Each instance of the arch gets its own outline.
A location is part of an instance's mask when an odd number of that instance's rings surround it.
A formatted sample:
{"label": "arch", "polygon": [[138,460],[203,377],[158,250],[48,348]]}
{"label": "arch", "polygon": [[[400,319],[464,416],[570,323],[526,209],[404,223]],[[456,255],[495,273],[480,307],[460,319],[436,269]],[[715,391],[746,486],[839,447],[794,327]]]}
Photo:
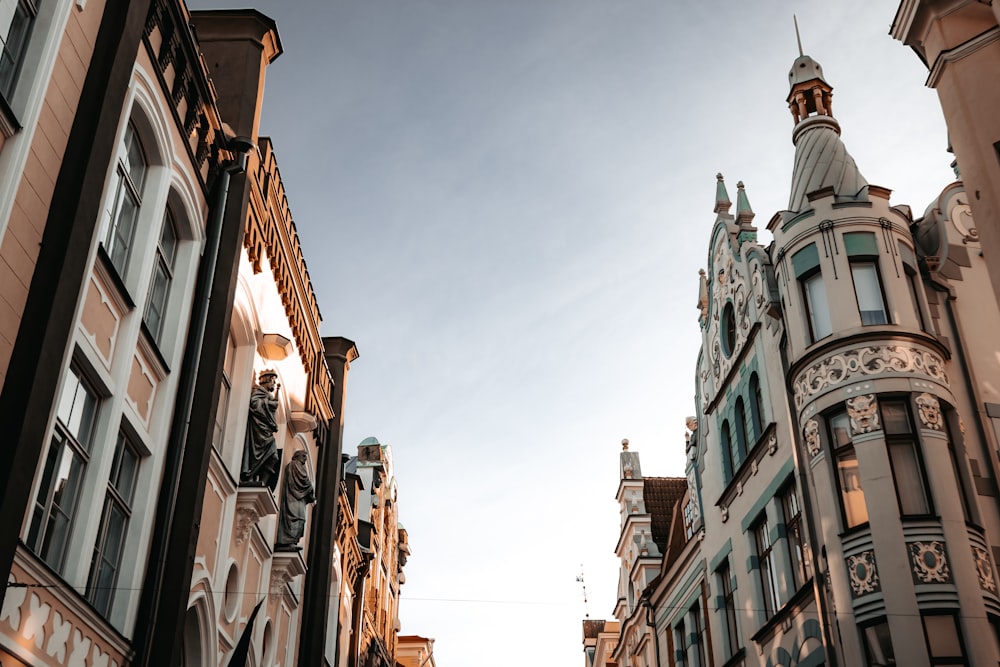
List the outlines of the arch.
{"label": "arch", "polygon": [[215,650],[216,643],[215,613],[210,581],[207,576],[202,576],[192,588],[188,609],[185,615],[183,631],[182,667],[207,667],[216,663]]}
{"label": "arch", "polygon": [[728,420],[724,420],[720,431],[721,445],[724,451],[724,460],[726,464],[726,481],[730,480],[736,472],[737,460],[733,447],[730,425]]}
{"label": "arch", "polygon": [[746,412],[743,397],[741,396],[737,398],[735,409],[735,419],[737,443],[740,459],[745,459],[749,448],[748,443],[747,423]]}

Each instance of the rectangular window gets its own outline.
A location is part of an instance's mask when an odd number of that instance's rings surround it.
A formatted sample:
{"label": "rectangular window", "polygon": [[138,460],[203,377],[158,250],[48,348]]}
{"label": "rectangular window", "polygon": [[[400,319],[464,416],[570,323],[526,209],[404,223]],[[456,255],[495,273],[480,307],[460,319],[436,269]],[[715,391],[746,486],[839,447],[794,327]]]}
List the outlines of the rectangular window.
{"label": "rectangular window", "polygon": [[215,423],[213,433],[213,444],[217,451],[221,452],[223,448],[224,431],[227,418],[231,392],[231,387],[236,351],[236,344],[231,332],[227,339],[223,372],[221,382],[220,395],[215,417]]}
{"label": "rectangular window", "polygon": [[103,509],[99,533],[95,546],[87,589],[87,597],[98,611],[106,617],[110,615],[124,548],[128,525],[132,512],[132,503],[137,480],[140,457],[124,433],[119,433],[114,459]]}
{"label": "rectangular window", "polygon": [[832,446],[834,447],[834,457],[837,468],[837,477],[841,500],[841,504],[846,528],[850,529],[868,522],[868,514],[856,453],[851,439],[850,422],[846,412],[842,411],[832,415],[828,421]]}
{"label": "rectangular window", "polygon": [[156,253],[144,320],[155,341],[160,342],[170,287],[174,270],[174,260],[176,252],[177,238],[175,227],[169,208],[164,217]]}
{"label": "rectangular window", "polygon": [[27,541],[28,546],[54,569],[61,572],[69,539],[71,527],[76,513],[83,476],[90,454],[98,406],[98,395],[81,376],[80,371],[73,365],[66,374],[57,409],[56,422],[42,475],[42,480],[34,506]]}
{"label": "rectangular window", "polygon": [[752,527],[758,561],[765,615],[769,619],[780,607],[778,581],[772,550],[772,544],[766,516],[762,516]]}
{"label": "rectangular window", "polygon": [[887,667],[896,665],[888,623],[884,617],[873,623],[860,628],[862,634],[866,657],[868,667]]}
{"label": "rectangular window", "polygon": [[124,146],[115,172],[112,178],[111,195],[107,209],[108,228],[104,243],[105,249],[112,263],[121,276],[125,275],[141,202],[141,193],[146,170],[146,161],[143,149],[133,125],[129,122],[124,139]]}
{"label": "rectangular window", "polygon": [[786,533],[786,537],[794,587],[796,591],[803,587],[808,578],[807,570],[804,553],[804,542],[802,538],[802,527],[801,512],[794,484],[790,484],[780,495]]}
{"label": "rectangular window", "polygon": [[881,408],[887,447],[893,475],[900,512],[902,516],[927,515],[932,511],[923,468],[917,442],[914,435],[908,402],[902,400],[882,401]]}
{"label": "rectangular window", "polygon": [[949,613],[943,614],[925,614],[921,616],[929,655],[932,665],[959,666],[968,666],[968,662],[964,650],[964,645],[958,624],[956,616]]}
{"label": "rectangular window", "polygon": [[858,306],[863,325],[880,325],[888,322],[879,274],[876,261],[851,261],[851,269]]}
{"label": "rectangular window", "polygon": [[731,657],[739,651],[740,647],[735,596],[735,590],[732,585],[731,569],[727,558],[722,564],[717,571],[719,587],[721,594],[723,619],[725,630],[727,657]]}
{"label": "rectangular window", "polygon": [[12,97],[15,85],[27,47],[33,23],[37,14],[37,3],[30,0],[0,0],[0,44],[2,48],[0,55],[0,94],[9,102]]}
{"label": "rectangular window", "polygon": [[675,643],[675,652],[676,664],[680,666],[690,665],[687,659],[687,652],[688,646],[684,620],[682,617],[674,627]]}
{"label": "rectangular window", "polygon": [[696,602],[689,611],[692,620],[693,640],[692,648],[694,649],[694,656],[697,662],[695,667],[707,667],[705,639],[704,634],[704,625],[701,618],[701,614],[700,605]]}
{"label": "rectangular window", "polygon": [[803,293],[805,298],[812,341],[820,340],[832,333],[832,326],[824,281],[821,273],[817,272],[802,280]]}

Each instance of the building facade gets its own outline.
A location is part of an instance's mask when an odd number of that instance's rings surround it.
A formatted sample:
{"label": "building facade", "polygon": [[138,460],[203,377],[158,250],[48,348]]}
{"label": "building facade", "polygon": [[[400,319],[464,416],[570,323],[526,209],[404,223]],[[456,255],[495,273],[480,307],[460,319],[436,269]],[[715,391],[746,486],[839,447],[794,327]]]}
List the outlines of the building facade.
{"label": "building facade", "polygon": [[[746,188],[738,183],[735,212],[722,176],[718,177],[707,268],[699,282],[699,322],[704,340],[696,366],[696,416],[688,419],[685,485],[656,565],[621,560],[638,589],[620,588],[618,610],[648,605],[647,628],[623,614],[614,663],[620,667],[655,665],[987,665],[1000,660],[1000,612],[996,573],[1000,528],[997,500],[997,391],[1000,369],[993,332],[1000,319],[965,183],[950,183],[921,215],[889,201],[890,190],[867,182],[847,150],[831,107],[832,89],[817,61],[803,54],[790,67],[788,101],[796,150],[788,209],[776,213],[766,225],[774,241],[760,245]],[[639,483],[628,481],[639,466],[622,452],[622,487],[641,498]],[[648,501],[635,520],[656,524]],[[635,650],[653,634],[658,651]]]}
{"label": "building facade", "polygon": [[911,47],[928,69],[927,85],[937,91],[949,133],[949,142],[968,194],[965,201],[978,223],[979,242],[989,262],[993,290],[1000,304],[1000,120],[993,111],[1000,99],[1000,7],[995,3],[960,0],[946,1],[904,0],[899,5],[890,33],[894,38]]}

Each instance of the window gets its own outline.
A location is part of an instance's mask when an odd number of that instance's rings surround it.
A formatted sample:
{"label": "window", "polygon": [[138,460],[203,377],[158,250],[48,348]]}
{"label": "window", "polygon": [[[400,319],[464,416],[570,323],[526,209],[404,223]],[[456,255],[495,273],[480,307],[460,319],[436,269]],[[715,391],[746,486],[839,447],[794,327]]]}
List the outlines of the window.
{"label": "window", "polygon": [[7,101],[11,99],[21,64],[24,58],[31,31],[37,12],[36,3],[31,0],[0,0],[0,41],[2,48],[0,55],[0,93]]}
{"label": "window", "polygon": [[149,331],[158,343],[161,339],[164,317],[173,273],[177,242],[176,229],[171,212],[167,209],[162,226],[157,248],[144,319]]}
{"label": "window", "polygon": [[883,401],[881,406],[886,442],[893,475],[900,512],[902,516],[927,515],[932,512],[927,486],[917,442],[915,439],[908,402],[904,400]]}
{"label": "window", "polygon": [[772,544],[766,516],[762,516],[752,527],[758,561],[765,615],[769,619],[780,607],[777,574],[772,552]]}
{"label": "window", "polygon": [[802,588],[807,580],[808,576],[804,553],[804,542],[802,538],[802,527],[801,512],[794,483],[788,486],[781,492],[780,497],[786,533],[786,537],[794,587],[796,591]]}
{"label": "window", "polygon": [[227,339],[221,384],[219,401],[216,412],[213,434],[213,444],[218,451],[222,452],[225,426],[229,407],[236,352],[236,344],[231,332]]}
{"label": "window", "polygon": [[112,178],[111,196],[107,213],[109,224],[104,244],[106,252],[120,275],[124,276],[126,270],[141,202],[141,193],[146,172],[146,159],[140,140],[131,122],[127,127],[124,139],[124,147],[115,172]]}
{"label": "window", "polygon": [[741,460],[745,458],[748,450],[747,418],[743,398],[738,396],[736,403],[735,410],[735,415],[737,438],[737,443],[739,450]]}
{"label": "window", "polygon": [[57,408],[55,427],[43,471],[41,483],[33,510],[27,541],[28,546],[54,569],[61,571],[78,502],[81,483],[90,454],[98,405],[98,395],[81,376],[80,371],[74,366],[67,372]]}
{"label": "window", "polygon": [[687,652],[688,646],[684,620],[682,617],[674,627],[675,643],[675,656],[677,665],[689,665],[687,658]]}
{"label": "window", "polygon": [[721,434],[722,444],[728,464],[727,479],[731,479],[734,476],[739,464],[739,459],[735,444],[732,437],[729,421],[725,420],[722,425]]}
{"label": "window", "polygon": [[764,416],[762,395],[761,392],[759,378],[755,371],[751,376],[749,384],[751,399],[751,416],[755,441],[761,437],[763,430]]}
{"label": "window", "polygon": [[692,626],[692,647],[697,660],[694,667],[707,667],[705,642],[704,631],[704,623],[702,622],[700,606],[696,601],[689,612],[691,616]]}
{"label": "window", "polygon": [[964,650],[964,646],[956,617],[950,613],[940,614],[923,614],[921,618],[923,625],[928,652],[932,665],[959,666],[964,666],[968,665]]}
{"label": "window", "polygon": [[802,281],[812,341],[817,341],[831,334],[832,328],[824,281],[821,273],[818,272]]}
{"label": "window", "polygon": [[876,262],[872,261],[858,262],[852,261],[851,269],[858,306],[863,326],[878,325],[888,323],[887,315],[883,298],[881,282]]}
{"label": "window", "polygon": [[119,432],[118,438],[101,519],[100,529],[95,547],[87,589],[87,597],[98,611],[106,617],[110,615],[129,522],[132,512],[132,504],[137,478],[140,457],[124,433]]}
{"label": "window", "polygon": [[722,334],[721,338],[723,351],[727,358],[733,354],[736,344],[736,331],[735,312],[733,304],[730,300],[723,309],[720,322],[721,326]]}
{"label": "window", "polygon": [[867,667],[887,667],[896,665],[888,623],[884,617],[874,623],[861,628],[867,663]]}
{"label": "window", "polygon": [[732,657],[739,651],[740,647],[736,609],[735,592],[732,583],[732,578],[728,558],[722,564],[717,571],[721,601],[721,609],[725,631],[727,657]]}
{"label": "window", "polygon": [[830,436],[834,449],[834,458],[837,468],[837,477],[845,528],[850,529],[868,522],[868,513],[861,481],[857,457],[851,438],[850,423],[846,411],[841,411],[832,415],[828,421]]}

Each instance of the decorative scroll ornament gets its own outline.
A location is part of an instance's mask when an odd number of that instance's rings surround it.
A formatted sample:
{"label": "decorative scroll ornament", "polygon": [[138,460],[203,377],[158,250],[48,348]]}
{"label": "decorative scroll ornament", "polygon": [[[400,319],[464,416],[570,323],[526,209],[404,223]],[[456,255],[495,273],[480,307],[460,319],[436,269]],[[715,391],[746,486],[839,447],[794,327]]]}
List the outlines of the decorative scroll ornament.
{"label": "decorative scroll ornament", "polygon": [[[720,235],[712,261],[713,276],[709,276],[711,288],[711,315],[708,325],[709,354],[711,372],[717,382],[729,372],[735,357],[735,352],[741,348],[745,342],[750,329],[749,303],[747,296],[746,280],[740,271],[733,255],[728,235]],[[735,337],[733,350],[727,350],[728,355],[723,355],[720,340],[722,326],[721,315],[726,302],[732,302],[735,319]]]}
{"label": "decorative scroll ornament", "polygon": [[768,441],[768,451],[769,455],[773,456],[777,452],[778,448],[778,440],[776,434],[772,433]]}
{"label": "decorative scroll ornament", "polygon": [[847,562],[850,578],[852,593],[855,598],[881,590],[881,586],[873,550],[869,550],[847,558]]}
{"label": "decorative scroll ornament", "polygon": [[926,542],[916,542],[908,543],[908,549],[910,554],[914,577],[916,583],[947,583],[951,581],[951,575],[943,542],[939,541],[930,541]]}
{"label": "decorative scroll ornament", "polygon": [[813,396],[857,377],[877,375],[885,373],[909,373],[922,375],[936,380],[947,386],[948,381],[943,360],[935,353],[920,348],[895,345],[874,345],[850,350],[822,359],[800,372],[792,385],[796,407],[800,408]]}
{"label": "decorative scroll ornament", "polygon": [[935,430],[942,430],[942,419],[939,402],[934,396],[928,393],[922,393],[916,397],[915,401],[917,405],[920,420],[924,428]]}
{"label": "decorative scroll ornament", "polygon": [[858,395],[846,401],[847,410],[853,435],[869,433],[880,429],[878,406],[875,394]]}
{"label": "decorative scroll ornament", "polygon": [[243,544],[249,536],[254,526],[258,523],[260,516],[254,508],[246,507],[238,507],[236,511],[237,517],[236,536],[235,543],[238,547]]}
{"label": "decorative scroll ornament", "polygon": [[803,435],[808,452],[811,458],[815,458],[821,451],[821,445],[819,433],[819,427],[818,422],[814,419],[810,419],[806,423],[803,429]]}
{"label": "decorative scroll ornament", "polygon": [[977,572],[981,589],[988,592],[993,593],[997,593],[997,586],[992,562],[987,551],[976,546],[972,546],[973,557],[976,564]]}

